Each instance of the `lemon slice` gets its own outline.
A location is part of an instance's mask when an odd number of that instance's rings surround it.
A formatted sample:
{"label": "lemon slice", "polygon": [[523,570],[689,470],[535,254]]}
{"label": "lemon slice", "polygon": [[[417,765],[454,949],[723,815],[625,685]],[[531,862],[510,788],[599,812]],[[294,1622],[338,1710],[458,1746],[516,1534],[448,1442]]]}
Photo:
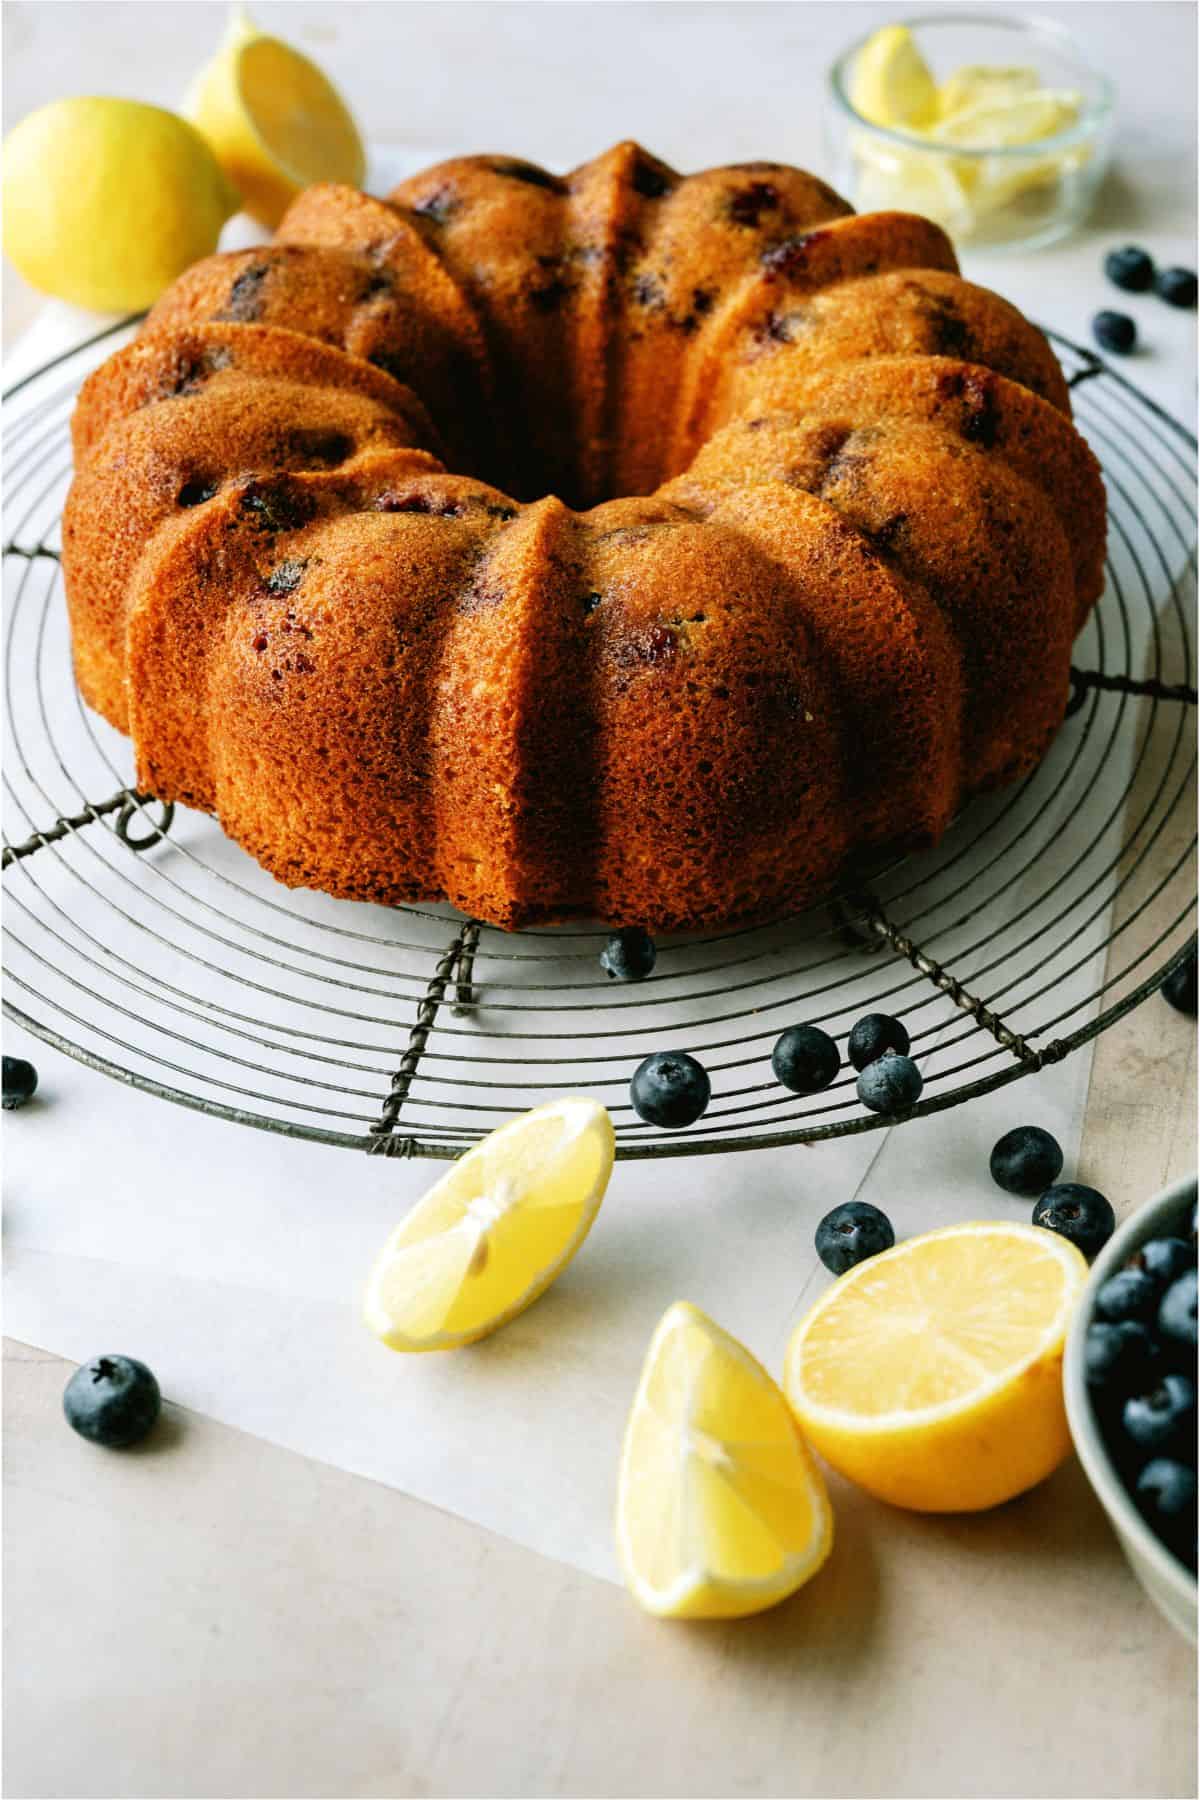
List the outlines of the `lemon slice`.
{"label": "lemon slice", "polygon": [[877,126],[919,129],[932,122],[937,113],[937,91],[934,80],[909,30],[901,25],[888,25],[873,33],[855,58],[850,87],[851,103],[863,118]]}
{"label": "lemon slice", "polygon": [[1080,96],[1072,90],[1039,89],[1035,92],[1014,98],[986,100],[940,119],[928,134],[933,141],[962,148],[990,150],[1016,148],[1058,135],[1077,121],[1081,103]]}
{"label": "lemon slice", "polygon": [[819,1569],[832,1547],[832,1516],[822,1478],[797,1429],[779,1387],[747,1351],[693,1305],[678,1301],[662,1318],[651,1340],[626,1431],[620,1467],[616,1527],[618,1552],[629,1588],[640,1605],[658,1616],[682,1618],[732,1617],[757,1612],[791,1595]]}
{"label": "lemon slice", "polygon": [[857,162],[854,197],[860,211],[900,210],[916,212],[938,223],[951,235],[965,235],[975,224],[971,191],[973,172],[966,160],[892,145],[859,133],[853,143]]}
{"label": "lemon slice", "polygon": [[370,1276],[364,1303],[365,1322],[389,1347],[407,1352],[446,1349],[471,1343],[494,1331],[532,1303],[570,1262],[592,1225],[607,1186],[614,1160],[614,1133],[607,1110],[591,1099],[571,1096],[536,1108],[493,1132],[452,1166],[392,1233]]}
{"label": "lemon slice", "polygon": [[224,43],[193,84],[185,109],[241,195],[246,211],[266,227],[276,226],[290,202],[304,187],[326,180],[361,186],[366,168],[362,144],[354,119],[330,81],[307,57],[279,39],[261,32],[240,8],[234,12]]}
{"label": "lemon slice", "polygon": [[834,1467],[867,1490],[894,1504],[927,1511],[979,1510],[1006,1500],[1048,1476],[1071,1449],[1062,1394],[1061,1369],[1065,1330],[1088,1273],[1085,1259],[1067,1240],[1028,1224],[981,1222],[954,1226],[915,1238],[859,1265],[835,1283],[796,1328],[786,1354],[785,1393],[809,1440]]}
{"label": "lemon slice", "polygon": [[937,110],[939,117],[945,118],[978,106],[1011,102],[1036,92],[1042,84],[1036,69],[995,65],[967,65],[958,69],[941,84],[937,91]]}

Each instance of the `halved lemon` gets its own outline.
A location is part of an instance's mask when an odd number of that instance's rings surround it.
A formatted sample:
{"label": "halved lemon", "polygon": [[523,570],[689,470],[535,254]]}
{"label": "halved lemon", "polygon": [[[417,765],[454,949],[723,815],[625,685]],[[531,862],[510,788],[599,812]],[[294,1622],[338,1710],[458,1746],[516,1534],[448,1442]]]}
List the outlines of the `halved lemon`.
{"label": "halved lemon", "polygon": [[276,226],[293,198],[306,187],[323,180],[362,186],[366,162],[360,136],[349,109],[322,71],[298,50],[257,28],[242,8],[235,8],[224,43],[196,80],[186,102],[186,114],[210,144],[227,177],[241,194],[245,210],[266,227]]}
{"label": "halved lemon", "polygon": [[528,1307],[566,1267],[586,1237],[599,1209],[614,1163],[614,1133],[609,1115],[599,1102],[571,1096],[536,1108],[494,1131],[452,1166],[393,1232],[371,1272],[364,1301],[364,1318],[370,1329],[393,1349],[412,1352],[455,1348],[487,1336]]}
{"label": "halved lemon", "polygon": [[1007,1500],[1047,1477],[1070,1453],[1061,1371],[1065,1331],[1088,1274],[1086,1261],[1069,1242],[1042,1228],[1017,1223],[983,1222],[954,1226],[919,1236],[864,1262],[835,1282],[797,1327],[787,1349],[784,1386],[787,1398],[808,1439],[833,1467],[868,1491],[896,1505],[926,1511],[976,1511]]}
{"label": "halved lemon", "polygon": [[619,1557],[632,1595],[649,1613],[673,1618],[720,1618],[755,1613],[791,1595],[819,1569],[832,1547],[832,1517],[823,1480],[777,1385],[746,1349],[692,1304],[678,1301],[663,1316],[650,1343],[627,1427],[619,1472],[616,1530]]}
{"label": "halved lemon", "polygon": [[852,103],[861,116],[877,126],[920,129],[931,123],[936,116],[938,88],[907,26],[889,25],[876,31],[857,53],[849,85]]}

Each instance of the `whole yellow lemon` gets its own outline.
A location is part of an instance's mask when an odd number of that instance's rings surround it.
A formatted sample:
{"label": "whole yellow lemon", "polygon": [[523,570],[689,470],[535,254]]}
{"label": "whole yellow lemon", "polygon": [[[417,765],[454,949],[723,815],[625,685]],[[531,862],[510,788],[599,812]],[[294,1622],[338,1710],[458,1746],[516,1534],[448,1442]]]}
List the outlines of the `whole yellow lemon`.
{"label": "whole yellow lemon", "polygon": [[38,290],[103,313],[147,309],[185,267],[215,250],[222,224],[241,204],[206,142],[195,128],[169,111],[137,102],[101,97],[77,97],[53,103],[22,119],[3,144],[3,247],[21,274]]}

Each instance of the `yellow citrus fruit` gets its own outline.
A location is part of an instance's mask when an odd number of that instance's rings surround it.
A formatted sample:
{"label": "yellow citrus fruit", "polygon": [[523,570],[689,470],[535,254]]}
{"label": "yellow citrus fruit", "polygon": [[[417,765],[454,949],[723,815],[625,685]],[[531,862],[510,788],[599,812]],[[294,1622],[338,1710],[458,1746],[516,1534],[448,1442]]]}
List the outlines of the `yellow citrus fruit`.
{"label": "yellow citrus fruit", "polygon": [[984,100],[943,117],[930,131],[929,136],[937,142],[961,148],[992,150],[1019,147],[1055,136],[1077,122],[1080,109],[1080,97],[1075,91],[1039,89],[1031,93],[1010,98]]}
{"label": "yellow citrus fruit", "polygon": [[832,1517],[824,1483],[776,1383],[743,1347],[694,1306],[679,1301],[666,1312],[651,1340],[626,1431],[619,1474],[616,1532],[618,1552],[628,1586],[638,1603],[658,1617],[717,1618],[755,1613],[791,1595],[821,1567],[832,1546]]}
{"label": "yellow citrus fruit", "polygon": [[537,1108],[501,1126],[457,1161],[393,1232],[371,1272],[363,1312],[369,1328],[394,1350],[420,1351],[456,1348],[488,1335],[529,1306],[570,1262],[592,1226],[611,1174],[615,1143],[611,1121],[604,1107],[585,1097],[567,1097]]}
{"label": "yellow citrus fruit", "polygon": [[267,227],[275,227],[293,198],[307,186],[326,180],[361,186],[366,168],[362,142],[350,111],[326,76],[300,51],[258,29],[241,9],[237,9],[219,51],[194,82],[185,110],[212,148],[227,175],[241,195],[245,210]]}
{"label": "yellow citrus fruit", "polygon": [[998,65],[964,65],[949,76],[937,89],[937,110],[939,118],[946,118],[980,105],[1009,102],[1036,92],[1042,84],[1036,69]]}
{"label": "yellow citrus fruit", "polygon": [[136,102],[102,97],[81,97],[55,102],[24,118],[9,135],[3,147],[3,237],[5,250],[21,274],[38,290],[103,313],[147,309],[182,270],[215,249],[222,224],[240,205],[207,144],[190,124],[168,111]]}
{"label": "yellow citrus fruit", "polygon": [[883,127],[919,130],[932,123],[937,113],[937,90],[932,76],[909,30],[902,25],[890,25],[875,31],[856,56],[851,78],[850,99],[860,115],[871,123]]}
{"label": "yellow citrus fruit", "polygon": [[807,1437],[833,1467],[868,1491],[893,1504],[924,1511],[972,1511],[996,1505],[1040,1482],[1062,1462],[1071,1449],[1063,1401],[1061,1368],[1066,1327],[1088,1274],[1085,1259],[1069,1242],[1044,1229],[1016,1223],[982,1222],[954,1226],[916,1237],[860,1264],[837,1281],[798,1325],[787,1348],[784,1386],[787,1398]]}

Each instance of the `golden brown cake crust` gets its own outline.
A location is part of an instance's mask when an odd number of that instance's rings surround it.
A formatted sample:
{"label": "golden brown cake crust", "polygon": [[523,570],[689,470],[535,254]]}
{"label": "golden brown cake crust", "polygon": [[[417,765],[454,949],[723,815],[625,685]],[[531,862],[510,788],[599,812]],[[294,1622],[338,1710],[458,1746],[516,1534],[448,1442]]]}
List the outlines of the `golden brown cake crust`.
{"label": "golden brown cake crust", "polygon": [[1041,334],[1000,298],[963,280],[943,232],[909,214],[856,215],[815,177],[765,162],[684,177],[628,142],[563,178],[504,156],[453,159],[377,199],[329,184],[299,196],[270,246],[207,258],[164,294],[139,337],[86,382],[72,422],[77,470],[64,517],[63,556],[78,678],[86,700],[133,737],[142,787],[205,809],[282,881],[385,904],[440,898],[504,927],[582,916],[680,930],[776,916],[826,894],[853,860],[938,837],[971,794],[1032,769],[1063,719],[1072,639],[1103,585],[1104,499],[1096,462],[1072,424],[1063,374]]}

